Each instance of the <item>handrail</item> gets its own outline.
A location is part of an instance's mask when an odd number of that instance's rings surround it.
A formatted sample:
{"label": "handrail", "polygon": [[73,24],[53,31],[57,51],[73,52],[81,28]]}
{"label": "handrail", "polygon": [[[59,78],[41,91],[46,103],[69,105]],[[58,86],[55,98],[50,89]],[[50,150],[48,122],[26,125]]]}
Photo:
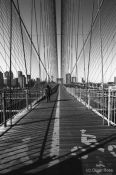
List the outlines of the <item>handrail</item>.
{"label": "handrail", "polygon": [[90,109],[101,117],[104,119],[102,120],[106,120],[108,124],[108,126],[112,125],[116,126],[116,91],[111,91],[113,90],[108,89],[104,91],[104,95],[103,97],[102,90],[90,89],[74,87],[68,87],[70,86],[66,87],[66,90],[72,95],[79,101],[85,105],[86,107]]}
{"label": "handrail", "polygon": [[[6,92],[4,91],[0,93],[0,125],[3,125],[4,123],[5,128],[7,125],[7,121],[14,117],[19,113],[23,112],[24,111],[28,111],[32,109],[38,102],[44,99],[45,99],[45,86],[44,89],[40,90],[31,89],[29,90],[23,90],[13,91],[13,93]],[[54,84],[51,88],[52,88],[52,93],[55,93],[57,89],[58,85]],[[10,100],[10,96],[11,94],[11,98]]]}

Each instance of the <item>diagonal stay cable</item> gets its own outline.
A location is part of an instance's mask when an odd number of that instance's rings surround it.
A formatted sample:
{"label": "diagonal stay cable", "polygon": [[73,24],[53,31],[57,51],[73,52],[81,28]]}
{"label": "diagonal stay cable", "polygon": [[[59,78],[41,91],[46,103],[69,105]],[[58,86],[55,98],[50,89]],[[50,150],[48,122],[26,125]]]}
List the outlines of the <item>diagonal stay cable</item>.
{"label": "diagonal stay cable", "polygon": [[[31,11],[31,39],[32,41],[32,36],[33,22],[33,0],[32,0]],[[30,55],[30,76],[32,73],[32,66],[31,68],[32,60],[32,44],[31,42]]]}
{"label": "diagonal stay cable", "polygon": [[[83,45],[81,50],[78,56],[78,59],[77,59],[75,64],[71,72],[71,74],[72,74],[75,68],[77,63],[78,63],[80,57],[86,44],[91,33],[91,28],[89,32],[90,33],[88,33]],[[92,24],[92,29],[96,21],[99,14],[99,10],[100,10],[103,4],[104,0],[102,0],[102,1],[98,10]]]}
{"label": "diagonal stay cable", "polygon": [[[77,19],[77,31],[76,35],[77,35],[76,40],[77,44],[76,42],[76,62],[78,61],[78,57],[79,45],[79,29],[80,25],[79,27],[80,19],[80,8],[81,4],[80,0],[79,0],[78,5],[78,12],[77,16],[78,14]],[[76,63],[76,73],[77,81],[78,83],[78,67]]]}
{"label": "diagonal stay cable", "polygon": [[[36,7],[36,3],[35,0],[34,1],[34,7],[35,21],[36,32],[37,40],[37,45],[38,53],[40,53],[40,49],[38,48],[40,48],[39,44],[39,40],[38,36],[39,36],[38,32],[38,28],[37,17]],[[40,59],[39,61],[39,76],[41,80],[41,70]]]}
{"label": "diagonal stay cable", "polygon": [[89,55],[88,66],[87,79],[87,86],[88,84],[89,78],[90,64],[91,56],[92,42],[92,25],[93,21],[94,9],[94,1],[93,1],[92,14],[91,28],[90,41]]}
{"label": "diagonal stay cable", "polygon": [[14,0],[12,0],[13,5],[17,13],[18,14],[22,24],[29,38],[29,40],[30,40],[35,51],[38,56],[39,59],[45,71],[49,78],[50,78],[50,77],[45,66],[44,65],[40,57],[40,55],[37,50],[33,41],[32,40],[30,35],[25,25],[23,20],[22,19],[21,15],[20,15],[18,10],[15,4]]}
{"label": "diagonal stay cable", "polygon": [[[24,61],[25,65],[26,77],[27,78],[27,69],[26,58],[25,51],[24,40],[22,27],[21,23],[22,25],[21,21],[21,17],[20,20],[20,25],[21,33],[22,43],[23,49]],[[17,3],[19,15],[20,15],[19,1],[17,0]],[[29,81],[27,79],[25,80]]]}

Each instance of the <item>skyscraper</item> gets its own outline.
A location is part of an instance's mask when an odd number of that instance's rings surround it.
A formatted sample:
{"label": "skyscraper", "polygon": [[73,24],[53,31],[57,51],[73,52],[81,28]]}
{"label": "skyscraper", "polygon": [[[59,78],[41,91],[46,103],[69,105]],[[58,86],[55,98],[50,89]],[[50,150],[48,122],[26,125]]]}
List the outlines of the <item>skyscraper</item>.
{"label": "skyscraper", "polygon": [[3,74],[4,73],[0,72],[0,88],[3,88]]}
{"label": "skyscraper", "polygon": [[70,84],[71,82],[71,74],[69,73],[67,74],[66,75],[66,84]]}

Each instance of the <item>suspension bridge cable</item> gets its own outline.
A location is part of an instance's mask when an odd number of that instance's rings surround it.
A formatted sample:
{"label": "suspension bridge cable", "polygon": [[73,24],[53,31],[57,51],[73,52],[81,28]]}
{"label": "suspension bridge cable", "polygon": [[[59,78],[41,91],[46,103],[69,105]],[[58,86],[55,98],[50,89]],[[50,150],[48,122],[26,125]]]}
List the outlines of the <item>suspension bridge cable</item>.
{"label": "suspension bridge cable", "polygon": [[[61,30],[61,77],[63,77],[63,39],[64,39],[64,35],[63,35],[64,31],[63,31],[64,16],[63,16],[63,7],[65,7],[63,6],[63,1],[61,1],[61,27],[60,30]],[[58,65],[59,66],[59,65]],[[60,73],[59,73],[60,74]],[[60,75],[59,76],[60,76]]]}
{"label": "suspension bridge cable", "polygon": [[[42,24],[43,28],[42,27],[43,34],[44,48],[44,59],[47,71],[48,71],[48,67],[46,66],[48,66],[47,62],[46,53],[46,32],[45,34],[46,28],[46,17],[45,13],[46,15],[45,1],[45,0],[44,1],[44,5],[43,10],[44,14],[43,18],[45,15],[45,19],[44,21],[42,17],[42,22],[43,26]],[[47,79],[47,73],[46,75],[46,81]]]}
{"label": "suspension bridge cable", "polygon": [[115,68],[111,74],[108,80],[109,82],[112,76],[116,70],[116,66]]}
{"label": "suspension bridge cable", "polygon": [[[69,57],[68,62],[68,72],[70,72],[70,34],[69,32],[68,40],[68,53]],[[69,7],[69,16],[68,20],[68,24],[70,27],[69,28],[71,27],[70,23],[70,15],[71,17],[70,10],[70,9],[69,6],[70,8],[71,7],[69,3],[69,5],[68,9]],[[68,1],[71,2],[71,0]],[[69,29],[67,30],[69,31]]]}
{"label": "suspension bridge cable", "polygon": [[[12,0],[10,0],[10,83],[9,81],[10,85],[10,105],[11,103],[11,79],[12,71],[11,73],[12,69],[12,30],[13,28],[12,21],[13,23],[12,19],[13,21],[12,14]],[[11,123],[10,123],[12,127],[12,117],[10,115],[10,121]],[[10,110],[11,110],[11,109],[10,108]],[[11,114],[11,111],[10,112]]]}
{"label": "suspension bridge cable", "polygon": [[[34,5],[35,19],[35,23],[36,29],[37,43],[38,53],[40,53],[39,44],[39,40],[38,35],[39,37],[38,32],[38,28],[37,19],[36,8],[36,4],[35,0],[34,1]],[[39,76],[41,80],[41,73],[40,60],[39,61]]]}
{"label": "suspension bridge cable", "polygon": [[[108,41],[109,43],[109,47],[111,44],[111,43],[115,36],[116,32],[113,34],[113,37],[111,37],[112,32],[109,31],[109,33],[111,33],[108,39],[107,38],[107,42],[106,42],[104,47],[103,50],[104,52],[106,45],[107,47]],[[108,61],[109,56],[107,56],[105,60],[104,65],[105,66],[107,59]],[[113,46],[109,54],[110,56],[110,53],[111,53],[113,48],[114,48],[115,45],[113,45]],[[101,74],[101,70],[99,73],[97,70],[98,74],[97,78],[99,75],[100,72]],[[105,58],[106,53],[105,51],[104,56]],[[112,38],[110,42],[109,42],[110,38]],[[101,64],[98,64],[98,68],[99,66]],[[106,72],[105,70],[104,74],[104,76]],[[97,62],[99,61],[98,59]],[[107,19],[108,19],[108,18],[107,17]],[[107,50],[106,49],[106,51],[107,51]],[[97,55],[96,54],[96,56],[97,56]],[[109,66],[108,65],[108,67],[109,67]],[[93,68],[94,70],[94,67]]]}
{"label": "suspension bridge cable", "polygon": [[[68,41],[68,53],[69,57],[68,64],[68,72],[70,72],[70,58],[71,60],[70,55],[70,34],[69,32]],[[70,19],[71,15],[70,12],[71,14],[69,6],[70,7],[71,7],[70,3],[68,7],[69,9],[69,13],[70,11],[68,18],[69,16],[68,20],[68,24],[70,27],[69,28],[71,27],[70,22],[71,20]],[[71,3],[71,0],[68,1]],[[68,30],[69,30],[70,29],[68,29]]]}
{"label": "suspension bridge cable", "polygon": [[[100,37],[100,44],[101,48],[100,46],[101,50],[100,48],[101,59],[101,63],[102,75],[102,94],[103,108],[103,126],[104,124],[104,79],[103,70],[104,72],[103,67],[103,48],[102,47],[103,43],[102,39],[102,35],[101,31],[102,33],[101,29],[102,31],[101,24],[101,10],[99,10],[99,23]],[[100,1],[98,0],[98,9],[100,6]]]}
{"label": "suspension bridge cable", "polygon": [[49,29],[50,35],[48,36],[51,36],[53,30],[54,36],[54,38],[53,39],[49,37],[49,40],[52,41],[53,44],[52,45],[54,46],[52,50],[51,44],[49,47],[50,51],[49,49],[49,54],[52,55],[50,56],[55,58],[55,63],[57,64],[54,64],[54,68],[54,70],[52,65],[50,65],[50,71],[51,72],[50,75],[53,76],[52,72],[53,73],[54,71],[56,78],[58,74],[58,63],[57,48],[57,32],[56,21],[57,23],[56,18],[56,2],[53,0],[52,0],[51,5],[51,10],[52,8],[51,13],[51,15],[53,19],[50,18],[50,16],[49,16],[50,20],[53,25],[52,31],[51,29],[50,31],[50,26],[49,24]]}
{"label": "suspension bridge cable", "polygon": [[[3,28],[4,25],[3,20],[3,16],[2,11],[1,9],[1,13],[2,25],[2,29],[3,35],[4,47],[5,57],[5,61],[6,63],[6,58],[5,45],[5,39],[4,35],[5,35]],[[7,63],[6,65],[6,71],[7,69]],[[0,0],[0,4],[1,6],[1,2]]]}
{"label": "suspension bridge cable", "polygon": [[70,9],[69,23],[70,28],[69,39],[69,72],[70,74],[70,69],[71,61],[71,0],[70,1],[69,8],[70,6],[69,10]]}
{"label": "suspension bridge cable", "polygon": [[[105,48],[107,45],[108,44],[110,48],[111,43],[115,36],[115,32],[113,35],[113,37],[111,37],[112,33],[112,32],[109,31],[108,33],[111,35],[108,35],[108,37],[107,41],[104,46],[103,50],[104,52]],[[107,61],[109,56],[107,56],[105,60],[104,65],[105,67],[106,61]],[[105,58],[106,53],[105,51],[104,56]],[[112,38],[111,40],[110,42],[110,38]],[[115,46],[114,44],[113,48]],[[112,47],[111,51],[113,49]],[[108,19],[108,18],[107,17],[107,19]],[[111,27],[110,26],[110,28],[111,28]],[[105,30],[105,29],[104,28],[104,30]],[[106,35],[107,37],[107,34]],[[106,49],[106,51],[107,51],[107,50]],[[98,66],[99,66],[99,65],[98,64]],[[93,66],[93,68],[94,68],[94,67]],[[100,70],[100,72],[101,72],[101,71]]]}
{"label": "suspension bridge cable", "polygon": [[[104,63],[104,67],[109,57],[112,52],[113,48],[114,50],[115,44],[114,42],[114,45],[113,45],[111,50]],[[111,64],[115,57],[114,56],[111,60],[111,61],[108,67],[107,68],[104,72],[104,77],[106,73],[107,72],[111,65]],[[97,79],[98,77],[101,72],[101,70],[99,72],[97,71],[98,72]],[[100,65],[99,63],[98,66]],[[105,56],[105,55],[104,54],[104,56]],[[98,59],[98,61],[99,61],[99,60]]]}
{"label": "suspension bridge cable", "polygon": [[[27,66],[25,52],[25,48],[24,43],[23,32],[22,28],[21,19],[20,20],[20,27],[21,31],[22,43],[23,48],[24,60],[25,66],[26,76],[26,80],[28,86],[28,82],[27,71]],[[20,16],[20,14],[19,1],[17,0],[17,4],[19,13]]]}
{"label": "suspension bridge cable", "polygon": [[[9,50],[9,46],[8,46],[9,41],[7,37],[4,38],[4,41],[7,41],[7,42],[5,42],[5,45],[6,45],[6,49],[4,47],[0,41],[1,46],[3,47],[5,54],[9,58],[9,53],[6,52],[6,50]],[[4,31],[5,34],[9,34],[9,32],[8,31],[6,31],[6,29],[4,28],[4,26],[2,26],[2,29]],[[8,67],[10,66],[8,64],[1,52],[2,57]],[[13,59],[11,61],[12,62],[12,66],[15,70],[18,71],[16,70],[16,66],[13,64]],[[14,52],[13,45],[12,45],[12,58],[14,58],[15,59],[13,55],[13,52]],[[3,13],[1,14],[1,18],[4,18],[2,17],[3,16]],[[19,68],[18,64],[16,63]],[[7,28],[8,30],[10,30]],[[15,56],[17,57],[16,55]],[[10,37],[10,35],[9,36]],[[4,14],[5,15],[5,14]],[[5,16],[6,17],[6,16]],[[7,23],[8,24],[8,23]],[[10,26],[9,26],[10,27]],[[14,28],[13,28],[14,29]],[[13,31],[12,31],[13,32]],[[6,36],[6,35],[5,36]]]}
{"label": "suspension bridge cable", "polygon": [[[65,34],[64,30],[65,32],[65,25],[64,24],[68,25],[68,21],[69,23],[68,19],[66,22],[65,18],[64,11],[68,11],[67,10],[64,5],[64,1],[61,1],[61,77],[63,77],[63,74],[66,70],[67,67],[67,71],[68,69],[68,57],[69,59],[68,51],[68,47],[69,41],[67,36],[67,41],[66,46],[67,44],[67,51],[66,48],[64,51],[65,46],[64,48],[65,36],[66,38]],[[65,65],[64,61],[64,57],[66,57],[66,67],[65,69],[64,63]],[[68,28],[66,28],[66,32],[68,33]],[[66,54],[65,56],[65,51],[66,49]],[[68,9],[68,5],[67,3],[67,7]],[[67,19],[69,16],[68,14]]]}
{"label": "suspension bridge cable", "polygon": [[[83,52],[84,64],[84,80],[86,83],[86,78],[85,65],[85,48],[83,48]],[[83,25],[83,14],[82,17],[82,40],[84,46],[84,38]]]}
{"label": "suspension bridge cable", "polygon": [[[78,50],[79,50],[78,46],[78,42],[79,30],[79,25],[80,11],[80,0],[78,2],[78,12],[77,16],[78,14],[77,19],[77,34],[76,32],[77,38],[76,36],[77,40],[76,51],[76,61],[77,63],[78,57]],[[76,63],[76,70],[77,81],[78,83],[78,67]]]}
{"label": "suspension bridge cable", "polygon": [[45,10],[46,8],[45,12],[46,10],[46,19],[45,17],[46,21],[45,19],[46,25],[46,54],[47,64],[48,74],[49,72],[49,64],[48,51],[48,19],[49,21],[48,16],[48,12],[47,14],[48,7],[48,3],[46,3]]}
{"label": "suspension bridge cable", "polygon": [[[54,12],[54,16],[55,30],[55,50],[56,56],[55,54],[57,62],[57,66],[58,64],[58,58],[57,45],[57,25],[56,12],[56,1],[53,0],[53,4],[54,8],[53,7],[54,11],[53,14]],[[56,78],[58,75],[58,66],[57,67],[57,73]],[[50,46],[51,46],[51,45],[50,44]]]}
{"label": "suspension bridge cable", "polygon": [[[21,38],[18,33],[20,33],[18,29],[16,28],[14,32],[17,34],[13,36],[14,41],[13,39],[14,43],[13,45],[15,46],[14,50],[12,48],[12,53],[14,51],[14,55],[15,54],[14,57],[17,58],[17,63],[16,63],[19,68],[18,62],[20,64],[24,71],[25,73],[24,62],[22,55],[19,60],[19,49],[20,50],[22,50],[21,47],[22,44],[19,45],[19,41],[21,41]],[[18,20],[17,21],[15,16],[14,21],[13,25],[15,22],[15,27],[19,27],[20,29],[20,20],[19,18],[19,23],[17,22]],[[17,50],[15,49],[18,48]],[[17,53],[18,51],[18,54],[15,53]],[[19,69],[20,71],[20,68]]]}
{"label": "suspension bridge cable", "polygon": [[72,10],[71,15],[72,13],[72,26],[71,29],[72,27],[71,38],[71,70],[72,68],[73,62],[72,57],[73,59],[73,42],[74,28],[74,0],[71,2],[73,2],[71,10]]}
{"label": "suspension bridge cable", "polygon": [[[0,44],[4,50],[5,53],[7,57],[9,57],[9,53],[7,53],[5,48],[4,47],[0,41]],[[0,53],[4,61],[9,68],[9,65],[1,52]],[[13,59],[12,61],[12,66],[16,71],[16,68],[13,63]],[[7,42],[5,43],[7,48],[8,50],[9,48]],[[12,58],[13,56],[13,47],[12,49]],[[8,42],[9,44],[9,41],[10,40],[6,39]],[[1,34],[0,33],[0,35],[1,35]]]}
{"label": "suspension bridge cable", "polygon": [[[33,0],[32,0],[31,9],[31,41],[32,39],[32,35],[33,21]],[[30,57],[30,76],[32,73],[32,66],[31,68],[32,60],[32,42],[31,44]]]}
{"label": "suspension bridge cable", "polygon": [[[96,72],[94,72],[95,73],[91,75],[93,75],[92,78],[93,80],[94,76],[94,74],[95,76],[97,72],[97,74],[98,74],[96,78],[97,81],[97,77],[98,79],[100,72],[101,74],[101,69],[98,73],[98,69],[96,67]],[[109,64],[109,65],[105,71],[104,72],[104,77],[109,68],[111,64]],[[104,63],[104,67],[106,63],[106,62],[109,57],[108,55]],[[115,45],[114,43],[114,45],[110,53],[111,53]],[[98,68],[100,64],[96,63],[97,66],[98,64]],[[96,61],[99,62],[99,59]],[[113,61],[112,59],[111,62]],[[109,53],[109,55],[110,55],[110,54]],[[105,56],[105,55],[104,54],[104,56]],[[93,69],[94,71],[94,68]]]}
{"label": "suspension bridge cable", "polygon": [[[41,36],[42,34],[41,34],[42,33],[41,30],[42,30],[42,27],[41,27],[41,18],[43,18],[41,17],[43,15],[41,14],[41,9],[39,10],[40,13],[39,12],[40,20],[39,20],[39,23],[40,25],[39,25],[40,26],[39,29],[40,29],[40,37],[39,37],[40,48],[41,48],[41,44],[42,44],[42,36]],[[42,80],[42,68],[41,68],[41,65],[40,65],[40,73],[39,73]],[[40,5],[40,4],[39,4]],[[41,8],[41,7],[40,8]],[[40,64],[40,63],[39,63]]]}
{"label": "suspension bridge cable", "polygon": [[36,53],[37,54],[40,61],[47,75],[49,76],[48,72],[47,72],[46,68],[43,63],[40,57],[40,55],[37,50],[32,40],[31,39],[30,35],[21,17],[21,15],[20,15],[18,10],[14,2],[14,0],[12,0],[13,5],[17,13],[18,14],[22,24],[27,34],[29,39],[31,42]]}
{"label": "suspension bridge cable", "polygon": [[94,8],[94,1],[93,1],[92,14],[91,28],[90,41],[89,55],[88,66],[87,80],[87,85],[88,87],[89,76],[90,64],[91,54],[92,40],[92,26],[93,22]]}
{"label": "suspension bridge cable", "polygon": [[44,30],[43,17],[43,11],[42,4],[41,0],[40,1],[40,5],[41,19],[41,23],[42,29],[41,33],[42,31],[43,41],[43,46],[44,50],[43,48],[44,52],[44,62],[46,68],[46,61],[45,56],[46,58],[45,51],[45,39]]}
{"label": "suspension bridge cable", "polygon": [[[62,2],[61,7],[61,16],[62,14],[61,19],[61,39],[62,43],[61,47],[62,51],[62,57],[61,55],[62,63],[64,61],[64,57],[66,57],[66,61],[67,71],[69,71],[69,64],[68,66],[69,62],[68,63],[69,60],[69,31],[68,33],[69,29],[69,12],[67,16],[67,21],[64,14],[65,10],[66,12],[66,14],[69,8],[68,2],[66,7],[68,8],[65,8],[64,1],[60,1]],[[62,75],[63,77],[64,66],[62,69]],[[64,46],[65,42],[65,40],[67,41],[66,45],[66,47]],[[64,50],[63,49],[64,47],[66,51],[66,56]],[[65,23],[67,26],[65,30]],[[66,35],[65,34],[64,30],[65,31],[66,29]],[[67,34],[67,40],[66,40],[66,36]]]}
{"label": "suspension bridge cable", "polygon": [[[78,17],[77,16],[77,12],[74,17],[75,17],[74,22],[75,20],[75,27],[74,25],[75,31],[74,30],[75,34],[75,37],[76,35],[75,39],[74,43],[75,41],[75,49],[74,47],[75,51],[75,53],[74,60],[75,58],[74,62],[76,62],[76,58],[77,46],[77,34],[76,36],[77,30],[77,23],[76,25],[77,22],[76,21]],[[75,4],[75,9],[77,9],[78,5],[77,3],[79,2],[77,0]],[[76,76],[76,67],[75,69],[75,78]],[[74,64],[74,63],[73,62],[73,64]]]}
{"label": "suspension bridge cable", "polygon": [[[87,35],[86,39],[85,39],[83,47],[82,45],[82,50],[81,48],[79,55],[78,54],[78,58],[71,72],[72,75],[72,71],[73,73],[75,66],[76,68],[76,64],[77,64],[82,53],[84,46],[85,48],[86,42],[87,42],[91,32],[91,30],[90,30]],[[99,14],[99,10],[100,9],[101,9],[101,8],[103,4],[104,0],[102,0],[100,4],[100,7],[98,10],[96,14],[92,24],[92,28],[93,28],[97,18]]]}
{"label": "suspension bridge cable", "polygon": [[[109,39],[107,39],[107,42],[105,43],[104,48],[102,49],[102,53],[105,50],[105,48],[107,45],[109,41],[111,35],[111,33],[110,36],[106,34],[107,38],[109,38]],[[93,71],[98,61],[98,59],[96,59],[96,61],[94,62]],[[98,55],[99,53],[95,53],[96,57],[98,57]],[[105,56],[106,52],[104,53],[104,56]],[[104,64],[105,64],[106,60],[105,60]],[[100,64],[98,65],[99,68]],[[96,35],[97,38],[97,35]],[[108,57],[107,57],[108,60]],[[107,19],[108,20],[108,18]],[[105,30],[105,28],[104,29]],[[109,44],[109,45],[111,45]],[[106,20],[105,21],[106,21]],[[105,27],[105,26],[104,26]],[[107,30],[107,29],[106,29]],[[109,32],[110,33],[110,32]],[[95,39],[94,39],[95,40]],[[97,55],[96,54],[97,54]],[[93,73],[92,73],[93,74]]]}
{"label": "suspension bridge cable", "polygon": [[49,68],[50,66],[49,53],[49,48],[48,50],[49,44],[49,34],[48,36],[49,31],[48,22],[51,22],[49,21],[49,17],[48,13],[49,15],[48,10],[48,4],[47,2],[46,9],[46,34],[47,32],[46,39],[46,48],[47,54],[46,54],[48,65],[48,71],[50,76]]}

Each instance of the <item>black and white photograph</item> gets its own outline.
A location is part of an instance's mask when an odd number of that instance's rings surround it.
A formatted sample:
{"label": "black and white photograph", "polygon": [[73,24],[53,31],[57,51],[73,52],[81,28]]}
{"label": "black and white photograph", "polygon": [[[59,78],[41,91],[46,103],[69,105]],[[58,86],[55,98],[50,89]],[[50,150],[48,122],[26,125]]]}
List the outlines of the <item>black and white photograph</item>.
{"label": "black and white photograph", "polygon": [[0,175],[116,175],[116,0],[0,0]]}

